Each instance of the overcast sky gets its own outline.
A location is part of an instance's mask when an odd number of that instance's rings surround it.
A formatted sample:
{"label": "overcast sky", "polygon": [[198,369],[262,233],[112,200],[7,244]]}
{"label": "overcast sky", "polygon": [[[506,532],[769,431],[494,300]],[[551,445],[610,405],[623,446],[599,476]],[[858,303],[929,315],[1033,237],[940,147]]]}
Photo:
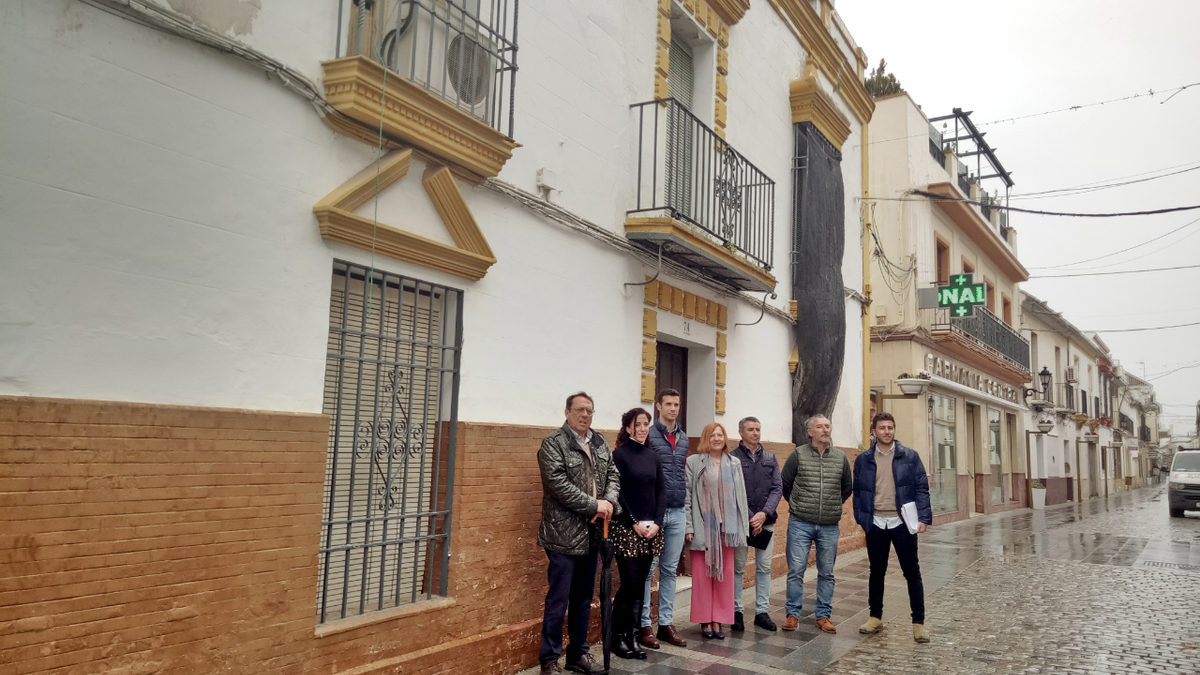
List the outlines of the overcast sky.
{"label": "overcast sky", "polygon": [[[971,112],[976,124],[1142,94],[1140,98],[980,127],[1014,181],[1012,206],[1067,212],[1121,212],[1200,204],[1200,170],[1079,195],[1016,199],[1017,195],[1091,184],[1135,180],[1200,166],[1200,2],[1181,0],[1129,2],[1063,0],[972,2],[957,0],[837,0],[836,7],[873,68],[882,57],[908,93],[931,118],[958,107]],[[1165,413],[1178,432],[1193,426],[1200,389],[1200,326],[1145,332],[1114,333],[1104,331],[1200,322],[1200,269],[1153,273],[1030,280],[1022,288],[1046,301],[1082,330],[1098,330],[1123,367],[1151,379]],[[1093,219],[1011,214],[1010,224],[1019,232],[1019,257],[1033,275],[1103,272],[1200,264],[1200,210],[1153,216]],[[1081,264],[1050,269],[1120,251],[1182,227],[1178,232],[1125,253]],[[1193,83],[1198,85],[1175,94],[1147,95]],[[984,188],[1003,191],[1002,181],[984,181]],[[1154,376],[1191,364],[1197,365],[1159,378]]]}

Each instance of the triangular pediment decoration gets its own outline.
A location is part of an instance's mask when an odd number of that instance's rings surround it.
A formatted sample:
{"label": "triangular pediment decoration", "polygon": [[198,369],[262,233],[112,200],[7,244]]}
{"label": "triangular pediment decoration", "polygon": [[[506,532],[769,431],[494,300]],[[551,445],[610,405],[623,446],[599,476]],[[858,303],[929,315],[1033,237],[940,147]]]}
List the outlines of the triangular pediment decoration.
{"label": "triangular pediment decoration", "polygon": [[455,244],[451,246],[393,226],[358,215],[354,211],[374,198],[378,190],[383,191],[406,176],[409,170],[413,150],[405,148],[391,151],[377,162],[373,162],[318,202],[313,209],[323,238],[331,240],[472,280],[479,280],[496,261],[494,254],[465,201],[450,168],[444,167],[428,170],[422,181],[426,192]]}

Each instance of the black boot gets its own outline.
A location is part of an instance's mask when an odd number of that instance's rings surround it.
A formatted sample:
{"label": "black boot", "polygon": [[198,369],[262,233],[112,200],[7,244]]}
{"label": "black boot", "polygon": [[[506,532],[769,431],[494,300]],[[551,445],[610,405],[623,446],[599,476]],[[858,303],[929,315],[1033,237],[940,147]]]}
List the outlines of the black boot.
{"label": "black boot", "polygon": [[647,653],[642,649],[638,643],[633,630],[629,630],[625,634],[626,643],[636,659],[643,660],[647,659]]}
{"label": "black boot", "polygon": [[612,637],[611,653],[623,659],[635,659],[639,658],[629,644],[629,640],[627,632],[623,630],[613,630]]}

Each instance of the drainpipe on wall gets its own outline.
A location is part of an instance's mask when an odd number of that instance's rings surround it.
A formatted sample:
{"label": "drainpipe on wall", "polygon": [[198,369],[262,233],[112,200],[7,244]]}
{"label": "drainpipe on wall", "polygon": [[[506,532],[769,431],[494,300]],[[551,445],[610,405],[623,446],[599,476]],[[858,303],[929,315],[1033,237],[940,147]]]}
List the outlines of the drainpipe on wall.
{"label": "drainpipe on wall", "polygon": [[871,303],[870,260],[871,224],[868,217],[869,179],[868,148],[869,148],[868,127],[865,122],[862,126],[861,156],[862,174],[862,199],[861,209],[863,220],[862,255],[863,265],[862,273],[863,281],[863,293],[865,300],[861,302],[862,323],[863,375],[863,446],[869,448],[871,429],[870,400],[871,390],[870,315],[869,308]]}

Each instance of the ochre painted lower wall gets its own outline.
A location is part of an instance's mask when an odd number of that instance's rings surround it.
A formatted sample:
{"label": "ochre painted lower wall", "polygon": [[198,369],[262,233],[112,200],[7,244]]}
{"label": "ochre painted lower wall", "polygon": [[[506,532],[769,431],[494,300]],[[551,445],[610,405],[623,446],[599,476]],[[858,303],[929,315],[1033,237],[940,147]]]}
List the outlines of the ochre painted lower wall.
{"label": "ochre painted lower wall", "polygon": [[[542,498],[535,451],[551,428],[459,423],[449,599],[412,606],[402,615],[316,636],[316,583],[328,423],[324,415],[0,396],[0,595],[0,658],[14,675],[55,671],[78,673],[355,673],[513,672],[536,663],[545,580],[545,555],[535,542]],[[862,547],[863,539],[848,501],[843,513],[841,551]],[[787,516],[781,514],[772,573],[783,576]],[[792,446],[771,444],[782,463]]]}

